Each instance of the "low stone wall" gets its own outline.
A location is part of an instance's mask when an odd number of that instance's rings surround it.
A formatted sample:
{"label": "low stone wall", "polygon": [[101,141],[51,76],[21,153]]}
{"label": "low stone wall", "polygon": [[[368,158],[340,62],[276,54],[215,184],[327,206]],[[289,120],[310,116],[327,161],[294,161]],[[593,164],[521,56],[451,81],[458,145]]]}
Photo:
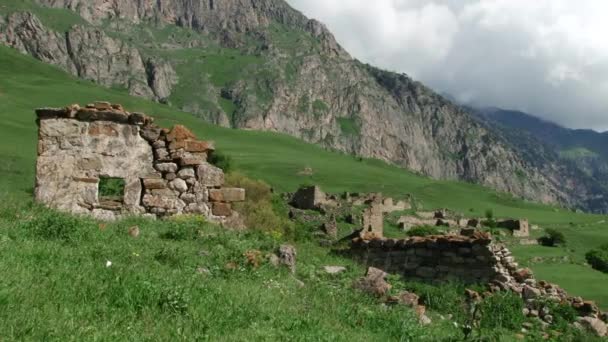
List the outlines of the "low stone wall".
{"label": "low stone wall", "polygon": [[416,237],[405,239],[379,239],[367,240],[358,238],[353,240],[351,245],[354,256],[361,262],[368,266],[372,266],[394,274],[400,274],[406,278],[431,282],[459,281],[466,283],[484,283],[494,280],[502,271],[501,259],[494,255],[499,249],[491,243],[491,239],[485,236],[477,237],[472,237],[444,235],[444,236]]}
{"label": "low stone wall", "polygon": [[[159,217],[189,213],[200,214],[218,222],[234,215],[230,203],[245,200],[245,189],[223,188],[224,176],[223,171],[207,162],[208,155],[214,151],[213,143],[198,140],[186,127],[177,124],[171,130],[154,125],[152,118],[140,113],[130,113],[118,105],[105,102],[98,102],[82,108],[75,104],[64,108],[45,108],[37,110],[39,133],[35,196],[38,201],[55,208],[77,214],[85,214],[108,220],[127,215],[147,215]],[[100,196],[100,183],[103,178],[119,179],[124,182],[123,194],[112,199]]]}

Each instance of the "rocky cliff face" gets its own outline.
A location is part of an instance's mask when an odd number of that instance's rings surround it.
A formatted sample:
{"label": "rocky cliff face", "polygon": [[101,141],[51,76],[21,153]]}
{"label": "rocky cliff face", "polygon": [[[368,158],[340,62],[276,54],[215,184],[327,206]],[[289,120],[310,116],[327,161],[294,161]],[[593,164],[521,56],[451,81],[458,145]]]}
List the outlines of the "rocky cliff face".
{"label": "rocky cliff face", "polygon": [[529,199],[585,207],[588,197],[597,195],[597,189],[565,172],[556,164],[538,166],[524,158],[499,135],[481,125],[468,113],[407,76],[383,71],[353,60],[321,23],[308,19],[281,0],[86,0],[37,0],[40,5],[66,9],[76,12],[90,24],[71,27],[65,34],[53,32],[34,16],[25,12],[8,15],[3,42],[46,62],[58,65],[74,74],[107,86],[120,85],[136,95],[165,102],[196,114],[214,123],[236,127],[283,132],[326,147],[368,157],[379,158],[436,178],[462,180],[479,183]]}
{"label": "rocky cliff face", "polygon": [[45,62],[56,65],[77,76],[100,84],[108,87],[117,86],[128,89],[130,94],[151,99],[161,99],[167,97],[170,92],[170,88],[176,81],[176,76],[170,65],[160,60],[144,60],[138,50],[120,40],[109,37],[104,31],[97,27],[76,25],[63,34],[55,32],[44,26],[36,16],[28,12],[19,12],[9,16],[4,30],[5,34],[0,36],[0,42],[29,54]]}

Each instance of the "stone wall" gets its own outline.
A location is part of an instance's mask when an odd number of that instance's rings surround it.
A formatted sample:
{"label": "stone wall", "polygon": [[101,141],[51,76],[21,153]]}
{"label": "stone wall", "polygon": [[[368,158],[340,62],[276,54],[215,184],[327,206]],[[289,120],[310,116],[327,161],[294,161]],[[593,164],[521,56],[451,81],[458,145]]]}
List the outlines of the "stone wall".
{"label": "stone wall", "polygon": [[[237,215],[232,212],[231,203],[245,200],[245,189],[222,188],[224,181],[223,171],[207,162],[207,156],[215,150],[212,143],[198,140],[187,128],[176,124],[171,130],[155,126],[152,118],[140,113],[129,113],[120,106],[104,102],[97,102],[84,108],[74,105],[63,108],[45,108],[37,110],[39,133],[35,196],[37,201],[61,210],[77,214],[87,214],[102,219],[112,219],[127,215],[144,215],[161,217],[187,213],[200,214],[218,222]],[[117,178],[124,181],[124,191],[122,195],[111,199],[100,196],[100,181],[104,178]]]}
{"label": "stone wall", "polygon": [[415,237],[407,239],[379,239],[367,240],[359,238],[353,240],[351,247],[355,258],[366,265],[375,267],[390,273],[399,274],[408,279],[413,279],[431,282],[440,282],[452,280],[456,280],[468,283],[483,283],[491,281],[500,274],[502,267],[500,260],[495,257],[495,252],[499,249],[491,244],[491,239],[483,235],[471,237],[446,235],[446,236]]}

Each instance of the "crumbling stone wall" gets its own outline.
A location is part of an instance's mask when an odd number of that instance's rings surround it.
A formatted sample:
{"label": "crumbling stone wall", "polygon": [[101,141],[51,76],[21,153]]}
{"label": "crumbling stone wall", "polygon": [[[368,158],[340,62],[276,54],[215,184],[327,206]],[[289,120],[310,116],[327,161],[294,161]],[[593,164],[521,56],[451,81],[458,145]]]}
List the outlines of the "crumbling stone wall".
{"label": "crumbling stone wall", "polygon": [[383,270],[389,273],[399,274],[408,279],[415,279],[429,282],[458,281],[469,283],[485,283],[493,280],[502,273],[503,267],[495,253],[501,249],[491,244],[489,237],[469,237],[457,235],[446,235],[444,236],[414,237],[407,239],[376,239],[368,240],[359,238],[353,239],[351,247],[355,258],[368,266],[372,266]]}
{"label": "crumbling stone wall", "polygon": [[[45,108],[36,110],[39,133],[35,196],[38,201],[61,210],[77,214],[87,214],[102,219],[113,219],[126,215],[144,215],[161,217],[187,213],[200,214],[218,222],[237,215],[232,211],[231,203],[245,200],[245,189],[222,188],[224,181],[223,171],[207,162],[207,156],[215,150],[212,143],[198,140],[187,128],[177,125],[170,130],[155,126],[152,118],[140,113],[129,113],[120,106],[104,102],[97,102],[84,108],[74,105],[63,108]],[[99,188],[100,180],[105,177],[124,179],[124,191],[122,197],[115,200],[100,198]]]}

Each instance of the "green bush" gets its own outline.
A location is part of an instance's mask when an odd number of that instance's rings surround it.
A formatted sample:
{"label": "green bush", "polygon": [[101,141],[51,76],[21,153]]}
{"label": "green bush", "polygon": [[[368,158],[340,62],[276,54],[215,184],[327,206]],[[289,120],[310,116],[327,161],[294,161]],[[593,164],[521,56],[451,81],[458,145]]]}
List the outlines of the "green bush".
{"label": "green bush", "polygon": [[276,234],[291,234],[294,230],[294,226],[287,216],[287,208],[281,208],[281,201],[276,198],[277,196],[273,195],[271,187],[262,181],[253,180],[239,173],[229,173],[226,178],[226,186],[244,188],[246,191],[246,200],[241,203],[236,203],[234,206],[235,210],[243,217],[245,225],[251,229],[268,232]]}
{"label": "green bush", "polygon": [[585,256],[588,263],[595,269],[608,274],[608,244],[604,244],[598,248],[587,252]]}
{"label": "green bush", "polygon": [[485,212],[485,216],[486,220],[482,223],[486,226],[490,228],[496,228],[497,224],[495,219],[494,214],[492,209],[487,209]]}
{"label": "green bush", "polygon": [[485,329],[500,329],[519,330],[525,319],[522,313],[523,307],[523,300],[518,296],[510,292],[506,292],[502,293],[497,293],[484,299],[479,305],[480,328]]}
{"label": "green bush", "polygon": [[442,234],[440,230],[436,227],[432,226],[416,226],[418,227],[414,227],[407,232],[408,237],[409,236],[417,236],[421,237],[433,235],[438,235]]}
{"label": "green bush", "polygon": [[563,233],[559,231],[554,229],[549,228],[545,230],[546,234],[546,235],[538,239],[539,243],[544,246],[553,247],[560,245],[565,245],[566,241],[566,239]]}
{"label": "green bush", "polygon": [[233,166],[232,158],[229,156],[217,151],[215,151],[209,155],[208,160],[209,163],[221,169],[226,173],[232,172]]}

